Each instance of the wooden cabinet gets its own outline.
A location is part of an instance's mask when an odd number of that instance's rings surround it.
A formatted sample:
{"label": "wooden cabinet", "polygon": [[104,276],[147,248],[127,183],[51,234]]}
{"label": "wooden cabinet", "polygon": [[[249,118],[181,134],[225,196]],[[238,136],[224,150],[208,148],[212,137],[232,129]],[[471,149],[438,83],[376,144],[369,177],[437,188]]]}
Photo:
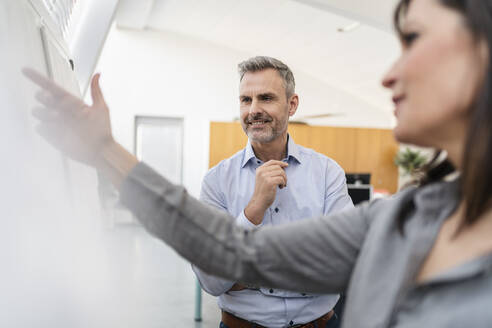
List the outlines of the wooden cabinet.
{"label": "wooden cabinet", "polygon": [[[391,130],[384,129],[348,128],[289,124],[289,133],[297,144],[313,149],[333,159],[348,173],[371,173],[371,183],[375,189],[384,189],[392,193],[397,192],[398,178],[398,168],[392,163],[398,149],[398,145],[394,139]],[[220,161],[231,156],[246,145],[247,138],[238,122],[211,122],[210,129],[210,151],[209,164],[211,168]]]}

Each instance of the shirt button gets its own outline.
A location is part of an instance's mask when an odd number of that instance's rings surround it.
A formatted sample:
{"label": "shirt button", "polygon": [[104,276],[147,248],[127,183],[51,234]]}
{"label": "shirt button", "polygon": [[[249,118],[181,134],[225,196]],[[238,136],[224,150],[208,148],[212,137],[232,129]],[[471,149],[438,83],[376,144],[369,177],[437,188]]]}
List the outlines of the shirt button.
{"label": "shirt button", "polygon": [[277,206],[275,209],[276,214],[277,213],[279,212],[279,208]]}
{"label": "shirt button", "polygon": [[292,326],[294,323],[295,322],[291,321],[288,323]]}
{"label": "shirt button", "polygon": [[258,164],[262,163],[258,160],[257,163]]}
{"label": "shirt button", "polygon": [[306,296],[306,293],[303,293],[300,295],[305,296]]}
{"label": "shirt button", "polygon": [[270,293],[274,293],[274,290],[272,289],[269,290]]}

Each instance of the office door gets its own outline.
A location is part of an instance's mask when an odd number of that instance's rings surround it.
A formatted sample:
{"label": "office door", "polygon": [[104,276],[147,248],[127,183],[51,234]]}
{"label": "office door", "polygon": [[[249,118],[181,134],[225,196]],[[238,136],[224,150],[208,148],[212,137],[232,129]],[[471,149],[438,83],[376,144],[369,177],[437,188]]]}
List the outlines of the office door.
{"label": "office door", "polygon": [[138,159],[145,162],[172,182],[178,184],[182,184],[183,178],[183,118],[177,118],[137,116],[135,120],[135,153]]}

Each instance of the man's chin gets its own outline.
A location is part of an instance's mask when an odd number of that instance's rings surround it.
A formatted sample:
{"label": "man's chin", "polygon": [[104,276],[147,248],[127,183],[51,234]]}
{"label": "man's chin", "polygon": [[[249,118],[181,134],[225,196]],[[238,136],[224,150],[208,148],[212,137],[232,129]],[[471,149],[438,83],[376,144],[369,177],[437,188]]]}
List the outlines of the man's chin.
{"label": "man's chin", "polygon": [[247,133],[247,135],[250,141],[254,142],[263,143],[268,143],[274,140],[275,138],[272,134],[268,133],[259,133],[251,132],[251,131]]}

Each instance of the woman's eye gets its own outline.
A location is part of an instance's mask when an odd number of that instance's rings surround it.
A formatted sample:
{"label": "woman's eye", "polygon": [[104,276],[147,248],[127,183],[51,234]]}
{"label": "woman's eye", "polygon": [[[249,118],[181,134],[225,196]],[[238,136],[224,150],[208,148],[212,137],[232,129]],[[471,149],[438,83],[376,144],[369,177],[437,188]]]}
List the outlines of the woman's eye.
{"label": "woman's eye", "polygon": [[419,37],[418,33],[413,32],[411,33],[405,33],[402,35],[402,39],[403,43],[405,46],[409,46]]}

